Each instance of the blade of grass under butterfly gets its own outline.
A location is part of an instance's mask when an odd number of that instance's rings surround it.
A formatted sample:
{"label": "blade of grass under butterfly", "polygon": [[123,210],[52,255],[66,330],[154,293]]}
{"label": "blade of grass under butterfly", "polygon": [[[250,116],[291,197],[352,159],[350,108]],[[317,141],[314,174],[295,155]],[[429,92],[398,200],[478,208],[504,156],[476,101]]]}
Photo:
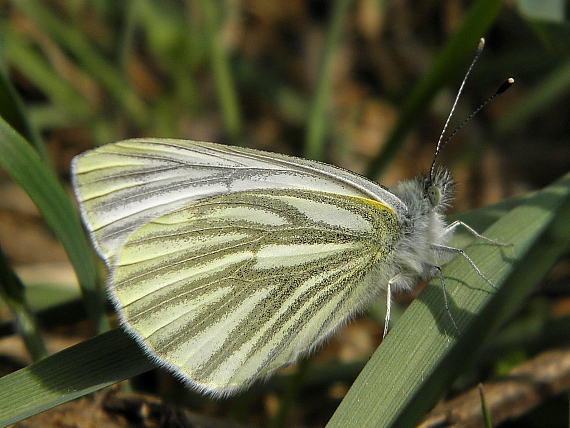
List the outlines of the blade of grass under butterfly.
{"label": "blade of grass under butterfly", "polygon": [[152,364],[135,342],[122,331],[117,329],[103,334],[66,349],[43,360],[0,379],[0,426],[5,426],[19,421],[59,405],[154,368]]}
{"label": "blade of grass under butterfly", "polygon": [[362,372],[337,410],[328,426],[344,426],[348,423],[361,427],[374,426],[415,426],[438,399],[478,347],[519,305],[532,288],[548,271],[567,245],[568,234],[551,239],[567,221],[570,209],[570,175],[540,192],[522,200],[519,205],[485,231],[484,236],[503,242],[511,242],[513,247],[499,247],[485,243],[468,248],[468,253],[480,269],[499,289],[494,291],[459,256],[443,270],[452,313],[461,334],[456,332],[445,310],[439,281],[432,282],[416,299],[404,314]]}

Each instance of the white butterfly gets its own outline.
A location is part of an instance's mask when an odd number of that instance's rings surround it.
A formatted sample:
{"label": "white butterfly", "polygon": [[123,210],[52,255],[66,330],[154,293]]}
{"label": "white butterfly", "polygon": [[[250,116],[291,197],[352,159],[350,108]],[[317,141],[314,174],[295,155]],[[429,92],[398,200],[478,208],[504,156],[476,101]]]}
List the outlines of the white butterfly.
{"label": "white butterfly", "polygon": [[[218,396],[230,395],[313,350],[385,288],[388,302],[386,320],[388,326],[392,292],[412,289],[419,278],[442,277],[440,266],[461,253],[483,279],[490,283],[463,251],[447,246],[455,228],[463,223],[445,224],[443,212],[452,200],[454,185],[448,170],[432,166],[428,174],[388,189],[355,173],[319,162],[255,150],[194,141],[159,139],[132,139],[103,146],[75,157],[72,166],[73,185],[82,216],[96,249],[109,268],[108,289],[123,326],[157,362],[196,389]],[[439,141],[436,156],[444,144]]]}
{"label": "white butterfly", "polygon": [[152,356],[190,385],[214,395],[229,395],[315,348],[382,290],[387,289],[389,302],[392,291],[412,289],[418,278],[430,279],[440,272],[440,266],[460,251],[446,246],[458,222],[446,227],[441,213],[451,200],[454,186],[449,173],[441,168],[431,178],[422,176],[389,190],[354,173],[322,163],[277,154],[201,142],[159,139],[133,139],[106,145],[76,157],[72,166],[74,187],[84,221],[98,252],[109,268],[108,288],[123,325]]}

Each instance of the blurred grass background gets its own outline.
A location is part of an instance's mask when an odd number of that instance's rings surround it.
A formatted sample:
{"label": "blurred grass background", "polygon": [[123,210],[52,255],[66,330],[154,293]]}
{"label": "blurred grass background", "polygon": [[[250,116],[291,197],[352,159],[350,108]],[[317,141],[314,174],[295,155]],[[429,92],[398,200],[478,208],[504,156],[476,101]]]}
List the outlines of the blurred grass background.
{"label": "blurred grass background", "polygon": [[[516,85],[468,123],[445,150],[439,161],[450,166],[459,186],[454,211],[466,211],[546,186],[570,170],[569,118],[570,114],[570,35],[564,2],[507,1],[503,2],[430,1],[392,2],[374,0],[277,2],[269,0],[232,1],[196,0],[66,1],[0,0],[0,40],[3,80],[0,114],[27,139],[68,189],[70,158],[93,146],[130,137],[171,137],[227,143],[319,159],[365,174],[388,186],[428,168],[442,127],[477,41],[483,35],[488,45],[466,86],[451,128],[477,108],[508,77],[515,77]],[[29,304],[34,312],[76,299],[80,294],[66,253],[26,194],[0,169],[0,246],[26,288]],[[378,345],[382,328],[367,318],[347,327],[315,357],[313,372],[333,380],[315,382],[322,387],[303,392],[308,398],[290,411],[286,425],[324,426],[363,362]],[[508,346],[459,380],[450,394],[455,394],[525,361],[545,346],[530,349],[524,341],[525,331],[568,315],[568,258],[562,261],[510,325]],[[140,380],[141,389],[160,394],[202,413],[262,426],[276,414],[280,398],[270,391],[227,402],[212,402],[182,391],[168,378]],[[93,334],[92,326],[78,306],[70,304],[53,316],[55,327],[42,317],[49,354]],[[0,342],[0,354],[10,361],[7,372],[30,361],[17,336],[6,335]],[[523,423],[538,427],[544,413],[553,418],[567,402],[562,396],[535,410]],[[319,371],[319,361],[339,363],[341,370]],[[567,413],[554,420],[566,421]],[[12,316],[4,310],[3,321]]]}

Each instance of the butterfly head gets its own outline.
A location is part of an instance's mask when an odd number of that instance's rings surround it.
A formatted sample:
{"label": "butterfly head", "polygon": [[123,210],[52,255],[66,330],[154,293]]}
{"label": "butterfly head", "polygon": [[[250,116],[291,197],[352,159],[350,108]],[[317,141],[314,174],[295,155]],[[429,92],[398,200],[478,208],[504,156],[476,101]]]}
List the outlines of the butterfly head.
{"label": "butterfly head", "polygon": [[390,189],[392,193],[399,197],[408,209],[406,215],[412,218],[417,218],[426,216],[431,212],[442,214],[451,204],[454,194],[455,184],[448,170],[443,167],[435,169],[432,175],[425,174],[421,174],[412,180],[407,180],[399,182],[396,186]]}
{"label": "butterfly head", "polygon": [[449,207],[454,196],[455,188],[455,184],[449,171],[443,167],[439,167],[429,176],[422,176],[418,177],[418,181],[422,184],[424,199],[428,202],[432,209],[438,212],[442,212]]}

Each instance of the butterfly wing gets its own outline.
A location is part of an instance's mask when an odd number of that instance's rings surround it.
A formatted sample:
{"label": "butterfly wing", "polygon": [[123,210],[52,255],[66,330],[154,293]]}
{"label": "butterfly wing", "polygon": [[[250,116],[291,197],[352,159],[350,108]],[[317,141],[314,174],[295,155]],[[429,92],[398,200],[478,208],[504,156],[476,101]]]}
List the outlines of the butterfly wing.
{"label": "butterfly wing", "polygon": [[400,237],[399,223],[393,210],[382,204],[364,198],[313,191],[289,190],[258,190],[231,193],[199,201],[148,222],[131,235],[118,255],[111,279],[111,291],[123,323],[152,356],[192,386],[215,395],[225,395],[249,385],[256,379],[267,375],[319,344],[352,314],[377,293],[390,274],[384,263]]}
{"label": "butterfly wing", "polygon": [[156,139],[133,139],[105,145],[76,157],[72,164],[72,177],[76,197],[79,202],[82,217],[91,235],[97,250],[109,267],[114,264],[113,259],[122,247],[128,236],[151,220],[204,198],[261,188],[283,189],[287,188],[323,191],[367,198],[381,202],[401,213],[405,208],[399,199],[379,185],[349,171],[318,162],[272,153],[211,143],[182,140]]}

